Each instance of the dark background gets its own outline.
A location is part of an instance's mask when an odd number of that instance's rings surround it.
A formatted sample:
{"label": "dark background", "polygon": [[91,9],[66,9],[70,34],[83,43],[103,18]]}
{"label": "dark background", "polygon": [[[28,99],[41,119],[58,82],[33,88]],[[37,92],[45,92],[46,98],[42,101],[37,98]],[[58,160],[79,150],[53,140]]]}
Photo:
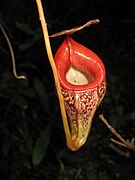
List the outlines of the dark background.
{"label": "dark background", "polygon": [[[110,141],[110,137],[114,137],[101,121],[98,117],[102,112],[110,124],[126,139],[132,139],[135,135],[135,52],[135,21],[134,17],[135,1],[133,0],[126,1],[102,0],[66,0],[62,1],[58,0],[43,0],[43,4],[50,35],[59,31],[81,25],[92,19],[100,19],[100,23],[87,28],[72,35],[73,39],[89,48],[98,54],[105,64],[107,75],[106,79],[108,84],[106,96],[95,114],[92,129],[88,139],[84,146],[77,152],[71,152],[66,146],[65,137],[57,97],[55,90],[53,77],[46,53],[36,4],[35,0],[1,0],[0,5],[0,21],[10,39],[15,55],[18,75],[23,74],[28,76],[28,80],[18,80],[14,78],[12,71],[11,55],[5,38],[0,30],[0,144],[0,173],[2,179],[15,180],[21,179],[26,180],[54,179],[63,180],[73,179],[86,180],[135,180],[135,155],[133,151],[114,144]],[[51,45],[54,54],[64,39],[63,35],[62,37],[51,38]]]}

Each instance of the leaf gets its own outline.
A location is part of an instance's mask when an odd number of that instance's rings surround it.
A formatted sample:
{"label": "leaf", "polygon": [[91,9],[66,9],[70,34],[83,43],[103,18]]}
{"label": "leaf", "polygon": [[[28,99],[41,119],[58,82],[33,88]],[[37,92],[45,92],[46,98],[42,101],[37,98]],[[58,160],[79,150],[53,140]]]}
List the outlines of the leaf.
{"label": "leaf", "polygon": [[23,110],[24,110],[28,108],[28,104],[26,100],[26,99],[21,96],[18,95],[15,99],[14,103],[20,108]]}
{"label": "leaf", "polygon": [[28,24],[24,23],[16,22],[16,27],[21,30],[27,33],[27,34],[34,35],[34,31],[32,30]]}
{"label": "leaf", "polygon": [[119,81],[117,80],[119,80],[117,76],[112,75],[110,76],[110,80],[113,84],[117,82]]}
{"label": "leaf", "polygon": [[109,178],[106,172],[101,171],[100,173],[99,171],[99,180],[109,180]]}
{"label": "leaf", "polygon": [[25,42],[27,43],[20,44],[19,47],[20,50],[25,50],[33,46],[34,43],[32,42]]}
{"label": "leaf", "polygon": [[31,88],[26,88],[28,89],[23,89],[21,93],[23,95],[30,98],[36,98],[36,94],[35,90]]}
{"label": "leaf", "polygon": [[48,104],[49,104],[47,94],[46,92],[43,84],[40,80],[41,79],[35,78],[34,79],[34,85],[35,89],[39,96],[40,100],[42,103],[45,110],[50,117],[50,112]]}
{"label": "leaf", "polygon": [[90,180],[97,180],[97,176],[95,172],[88,172],[87,175],[87,179]]}
{"label": "leaf", "polygon": [[42,132],[41,133],[37,140],[33,151],[32,158],[33,167],[37,167],[39,165],[43,158],[45,154],[47,148],[49,144],[50,134],[50,126],[51,128],[50,124],[49,124],[46,129]]}
{"label": "leaf", "polygon": [[120,116],[122,116],[124,112],[124,110],[123,106],[119,105],[120,106],[116,106],[116,113]]}

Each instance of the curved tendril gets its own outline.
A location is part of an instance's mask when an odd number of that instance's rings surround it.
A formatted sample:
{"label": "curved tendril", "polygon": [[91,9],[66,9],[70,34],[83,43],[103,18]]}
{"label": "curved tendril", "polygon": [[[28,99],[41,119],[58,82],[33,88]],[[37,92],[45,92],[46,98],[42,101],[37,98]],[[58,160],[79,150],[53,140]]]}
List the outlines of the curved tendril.
{"label": "curved tendril", "polygon": [[15,58],[12,46],[10,41],[2,25],[0,23],[0,27],[5,38],[9,47],[9,48],[11,55],[13,69],[13,73],[15,77],[15,78],[20,79],[26,79],[26,76],[22,75],[18,76],[20,75],[17,75],[16,69]]}

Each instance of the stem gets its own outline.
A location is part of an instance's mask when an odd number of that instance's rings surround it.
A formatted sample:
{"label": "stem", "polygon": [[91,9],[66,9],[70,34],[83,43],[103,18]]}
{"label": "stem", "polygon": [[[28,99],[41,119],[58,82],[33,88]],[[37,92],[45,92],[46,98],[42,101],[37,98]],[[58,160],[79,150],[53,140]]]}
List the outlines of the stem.
{"label": "stem", "polygon": [[41,0],[36,0],[37,5],[39,14],[39,17],[41,22],[42,30],[43,32],[45,45],[48,56],[49,61],[52,69],[55,82],[56,88],[58,95],[60,106],[61,113],[63,122],[63,124],[65,131],[66,138],[68,147],[72,149],[72,141],[70,131],[68,124],[68,122],[65,109],[63,96],[62,94],[60,85],[58,76],[56,67],[54,61],[52,52],[50,44],[48,32],[47,25],[44,14],[42,5]]}
{"label": "stem", "polygon": [[26,79],[26,77],[22,75],[20,76],[17,75],[16,69],[15,58],[12,46],[10,41],[2,25],[0,23],[0,27],[3,33],[9,47],[11,55],[13,69],[13,73],[15,77],[15,78],[20,79]]}
{"label": "stem", "polygon": [[120,141],[120,142],[112,138],[111,137],[111,141],[117,144],[125,147],[131,149],[135,151],[135,138],[132,138],[131,142],[127,140],[127,141],[123,138],[122,137],[113,127],[109,124],[102,114],[100,115],[99,116],[99,117],[107,127]]}
{"label": "stem", "polygon": [[60,32],[54,34],[49,37],[55,37],[63,35],[67,34],[65,35],[70,35],[76,32],[77,31],[79,31],[86,27],[88,27],[93,24],[98,24],[100,21],[98,19],[92,20],[91,20],[86,23],[83,25],[67,30],[64,30]]}

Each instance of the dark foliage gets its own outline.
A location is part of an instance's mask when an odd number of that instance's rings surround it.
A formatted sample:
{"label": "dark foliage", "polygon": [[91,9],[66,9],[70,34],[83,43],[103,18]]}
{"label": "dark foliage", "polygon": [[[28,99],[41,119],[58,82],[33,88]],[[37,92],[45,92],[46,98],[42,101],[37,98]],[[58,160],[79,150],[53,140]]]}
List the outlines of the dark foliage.
{"label": "dark foliage", "polygon": [[[110,142],[112,135],[98,117],[99,113],[103,113],[113,127],[126,139],[130,139],[135,136],[135,59],[135,23],[134,14],[135,0],[126,1],[102,0],[66,0],[62,1],[58,0],[43,0],[44,9],[48,25],[50,35],[59,31],[81,25],[89,20],[98,18],[102,23],[92,26],[74,34],[73,38],[80,43],[95,51],[101,58],[106,66],[108,87],[106,95],[103,102],[96,113],[94,119],[92,130],[86,143],[78,152],[71,152],[67,149],[65,139],[57,97],[55,91],[54,82],[52,73],[45,50],[41,28],[35,0],[1,0],[0,5],[0,21],[7,33],[11,41],[14,50],[16,61],[18,74],[24,74],[28,76],[28,80],[16,80],[13,76],[10,52],[2,32],[0,32],[0,140],[1,144],[0,149],[0,178],[7,180],[30,180],[51,179],[66,180],[70,179],[89,180],[135,180],[135,156],[134,152],[115,145]],[[63,37],[51,38],[53,54],[63,40]]]}

